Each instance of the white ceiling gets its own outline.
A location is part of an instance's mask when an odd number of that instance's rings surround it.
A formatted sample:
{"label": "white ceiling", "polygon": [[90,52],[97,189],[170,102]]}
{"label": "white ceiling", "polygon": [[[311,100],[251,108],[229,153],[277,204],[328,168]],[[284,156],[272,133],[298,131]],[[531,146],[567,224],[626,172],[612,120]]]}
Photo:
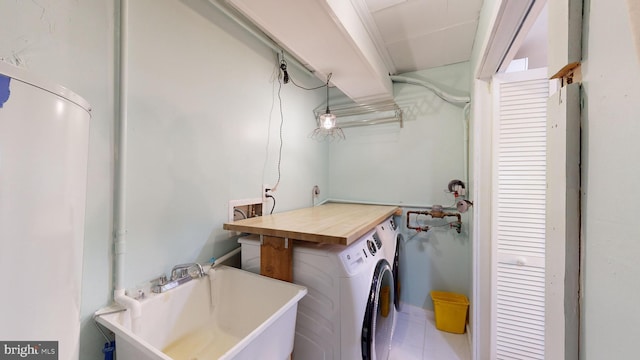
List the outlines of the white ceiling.
{"label": "white ceiling", "polygon": [[385,59],[391,73],[395,74],[426,69],[469,60],[478,23],[482,0],[351,0],[355,3],[360,2],[366,3],[368,14],[361,11],[361,15],[380,51]]}
{"label": "white ceiling", "polygon": [[224,0],[242,14],[278,44],[303,64],[314,71],[317,77],[324,80],[332,73],[331,82],[350,98],[359,103],[367,103],[393,101],[393,90],[390,75],[437,67],[469,60],[478,24],[482,0],[241,0]]}

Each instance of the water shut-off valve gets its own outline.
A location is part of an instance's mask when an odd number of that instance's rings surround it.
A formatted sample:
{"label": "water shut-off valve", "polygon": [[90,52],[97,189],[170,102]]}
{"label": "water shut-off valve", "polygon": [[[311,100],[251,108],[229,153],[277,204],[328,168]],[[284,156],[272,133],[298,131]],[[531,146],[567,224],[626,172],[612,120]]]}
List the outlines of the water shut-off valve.
{"label": "water shut-off valve", "polygon": [[466,194],[466,188],[464,183],[460,180],[454,179],[449,182],[448,187],[449,192],[454,194],[455,201],[455,205],[458,212],[463,213],[467,212],[469,207],[473,205],[473,203],[465,198]]}

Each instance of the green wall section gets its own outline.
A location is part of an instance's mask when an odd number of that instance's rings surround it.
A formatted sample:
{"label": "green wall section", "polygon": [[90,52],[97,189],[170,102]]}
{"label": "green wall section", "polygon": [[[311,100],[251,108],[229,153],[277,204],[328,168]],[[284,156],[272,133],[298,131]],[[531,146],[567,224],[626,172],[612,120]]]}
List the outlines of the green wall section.
{"label": "green wall section", "polygon": [[[128,240],[125,273],[127,288],[167,272],[174,264],[195,261],[206,262],[213,256],[220,256],[238,245],[221,226],[228,220],[228,200],[261,198],[261,184],[276,185],[280,118],[278,91],[282,102],[284,122],[280,185],[274,195],[277,200],[276,212],[312,205],[311,192],[313,186],[327,187],[327,145],[307,138],[315,126],[312,110],[323,101],[323,91],[306,92],[288,84],[280,88],[273,75],[276,67],[275,54],[253,39],[237,39],[229,28],[223,28],[181,3],[170,0],[137,0],[131,2],[130,19],[129,146],[127,216]],[[299,83],[317,85],[320,81],[292,70],[291,74]]]}

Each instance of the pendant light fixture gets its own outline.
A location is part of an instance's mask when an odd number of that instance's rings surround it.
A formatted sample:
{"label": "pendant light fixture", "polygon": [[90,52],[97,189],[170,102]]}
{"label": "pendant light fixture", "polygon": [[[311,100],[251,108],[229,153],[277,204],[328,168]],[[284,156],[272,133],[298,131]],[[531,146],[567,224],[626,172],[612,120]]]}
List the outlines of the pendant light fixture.
{"label": "pendant light fixture", "polygon": [[310,136],[317,140],[344,140],[345,136],[341,128],[337,127],[336,122],[336,116],[331,113],[329,105],[329,85],[332,74],[331,72],[327,77],[326,88],[326,112],[320,115],[317,120],[318,126],[313,132]]}
{"label": "pendant light fixture", "polygon": [[330,73],[327,78],[326,86],[326,110],[324,114],[320,115],[319,120],[319,125],[323,127],[324,129],[328,130],[334,128],[336,125],[336,116],[330,112],[329,101],[329,84],[332,73]]}

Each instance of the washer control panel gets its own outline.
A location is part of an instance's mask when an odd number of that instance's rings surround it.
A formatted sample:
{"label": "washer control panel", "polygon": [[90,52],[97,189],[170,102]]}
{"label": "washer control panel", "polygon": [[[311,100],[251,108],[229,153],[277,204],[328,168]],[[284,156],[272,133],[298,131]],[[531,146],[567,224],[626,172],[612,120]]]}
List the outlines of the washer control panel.
{"label": "washer control panel", "polygon": [[374,237],[375,231],[372,231],[345,248],[344,250],[340,252],[340,258],[344,265],[345,269],[349,274],[353,274],[360,270],[358,269],[371,261],[376,261],[381,256],[382,252],[379,250],[381,246],[381,242]]}
{"label": "washer control panel", "polygon": [[367,246],[369,250],[369,252],[372,256],[376,254],[377,250],[377,249],[376,245],[372,239],[368,239],[367,242]]}
{"label": "washer control panel", "polygon": [[379,249],[382,247],[382,241],[381,241],[379,236],[377,232],[376,231],[373,235],[373,240],[374,240],[378,250]]}
{"label": "washer control panel", "polygon": [[353,274],[357,271],[359,267],[365,264],[366,258],[364,250],[361,246],[356,247],[350,246],[340,254],[341,258],[346,270],[349,274]]}
{"label": "washer control panel", "polygon": [[394,231],[397,230],[397,226],[395,222],[393,217],[392,216],[389,220],[391,227]]}

